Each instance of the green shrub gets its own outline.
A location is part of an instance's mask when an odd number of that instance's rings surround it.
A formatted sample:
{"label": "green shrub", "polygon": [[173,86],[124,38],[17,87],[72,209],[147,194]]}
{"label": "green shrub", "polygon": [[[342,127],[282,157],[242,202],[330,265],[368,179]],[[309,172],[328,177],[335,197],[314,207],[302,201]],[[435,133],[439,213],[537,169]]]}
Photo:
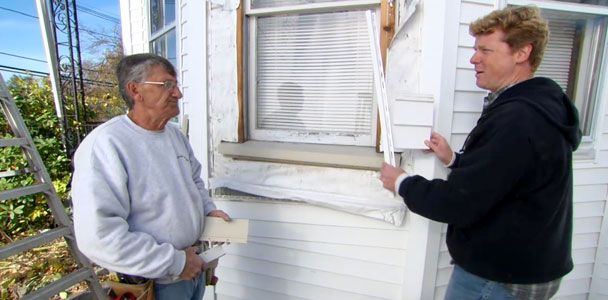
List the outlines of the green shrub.
{"label": "green shrub", "polygon": [[[13,76],[8,83],[9,90],[23,118],[60,198],[65,201],[68,196],[67,186],[70,179],[70,162],[63,148],[61,136],[62,132],[56,114],[50,86],[48,80]],[[11,238],[26,233],[36,232],[43,229],[53,227],[53,220],[44,195],[38,195],[23,197],[6,201],[0,204],[0,226],[4,232],[3,237],[5,243],[7,236]],[[27,162],[19,147],[5,147],[0,149],[0,171],[17,170],[27,167]],[[0,179],[0,190],[6,190],[30,185],[34,183],[34,177],[29,174]],[[14,136],[4,117],[0,121],[0,136],[5,138]]]}

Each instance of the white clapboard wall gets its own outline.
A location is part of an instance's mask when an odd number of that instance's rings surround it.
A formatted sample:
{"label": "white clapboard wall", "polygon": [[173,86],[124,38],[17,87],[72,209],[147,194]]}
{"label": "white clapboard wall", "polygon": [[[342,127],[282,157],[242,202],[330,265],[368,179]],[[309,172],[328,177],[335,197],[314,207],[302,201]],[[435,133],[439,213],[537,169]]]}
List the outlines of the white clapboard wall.
{"label": "white clapboard wall", "polygon": [[258,202],[221,201],[216,201],[219,208],[229,211],[232,217],[249,219],[249,236],[247,244],[235,244],[223,246],[227,253],[222,259],[216,273],[220,280],[216,288],[217,299],[263,299],[267,300],[314,299],[400,299],[404,275],[403,271],[406,255],[407,231],[387,223],[328,209],[297,203],[274,203],[269,200]]}

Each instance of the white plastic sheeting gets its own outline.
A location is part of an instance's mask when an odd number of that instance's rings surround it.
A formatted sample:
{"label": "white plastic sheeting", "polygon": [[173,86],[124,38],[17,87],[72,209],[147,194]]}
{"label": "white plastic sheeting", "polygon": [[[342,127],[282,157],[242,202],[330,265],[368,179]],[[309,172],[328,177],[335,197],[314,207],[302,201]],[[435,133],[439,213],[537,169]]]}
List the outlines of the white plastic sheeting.
{"label": "white plastic sheeting", "polygon": [[221,170],[211,181],[211,188],[224,187],[264,197],[280,199],[297,200],[320,206],[336,209],[385,221],[398,226],[402,224],[406,209],[402,200],[383,188],[377,172],[371,171],[355,170],[270,163],[239,161],[227,161],[222,164]]}

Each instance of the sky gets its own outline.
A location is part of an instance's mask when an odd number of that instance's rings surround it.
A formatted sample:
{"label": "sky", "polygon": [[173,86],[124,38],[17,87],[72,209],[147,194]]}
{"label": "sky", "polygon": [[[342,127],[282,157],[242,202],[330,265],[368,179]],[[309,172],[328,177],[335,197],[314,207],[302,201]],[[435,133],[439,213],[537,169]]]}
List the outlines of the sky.
{"label": "sky", "polygon": [[[43,72],[48,73],[48,67],[46,60],[39,22],[37,18],[36,0],[0,0],[0,66],[6,66]],[[98,49],[91,49],[92,35],[112,35],[116,28],[120,34],[120,24],[115,21],[120,19],[119,0],[76,0],[76,4],[79,6],[77,14],[80,26],[93,33],[85,32],[80,32],[82,60],[94,60],[102,54]],[[3,77],[6,82],[14,73],[5,71],[1,71]],[[21,56],[26,58],[14,57]]]}

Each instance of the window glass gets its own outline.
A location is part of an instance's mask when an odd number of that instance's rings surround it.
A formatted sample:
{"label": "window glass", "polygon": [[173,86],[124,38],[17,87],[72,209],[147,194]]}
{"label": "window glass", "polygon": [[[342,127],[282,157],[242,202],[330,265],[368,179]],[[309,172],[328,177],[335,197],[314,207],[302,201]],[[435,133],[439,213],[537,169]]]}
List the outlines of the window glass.
{"label": "window glass", "polygon": [[150,0],[150,12],[151,32],[152,34],[156,33],[160,31],[166,26],[172,24],[175,20],[176,16],[175,7],[175,0]]}
{"label": "window glass", "polygon": [[164,25],[168,25],[174,22],[176,14],[175,9],[176,0],[165,0],[164,3]]}
{"label": "window glass", "polygon": [[579,117],[584,135],[590,136],[593,128],[593,117],[599,95],[599,88],[598,83],[600,79],[606,34],[607,17],[587,14],[552,10],[543,10],[543,14],[549,22],[550,36],[545,55],[536,75],[549,77],[555,80],[569,96],[579,111]]}
{"label": "window glass", "polygon": [[[177,71],[178,66],[177,61],[177,48],[175,22],[176,18],[176,12],[175,8],[176,4],[176,0],[150,0],[150,26],[151,30],[150,35],[150,52],[151,52],[164,57],[170,61]],[[179,121],[177,116],[170,121],[175,122]]]}
{"label": "window glass", "polygon": [[364,12],[346,12],[261,18],[258,23],[257,43],[258,47],[257,66],[258,75],[257,86],[257,128],[297,130],[309,132],[338,132],[346,134],[365,134],[371,131],[372,96],[373,77],[368,36]]}
{"label": "window glass", "polygon": [[249,105],[249,134],[251,139],[278,141],[374,146],[377,109],[373,97],[373,74],[369,32],[364,9],[348,11],[290,14],[278,12],[274,15],[249,19],[253,33],[250,37],[250,52]]}
{"label": "window glass", "polygon": [[163,16],[164,16],[163,11],[162,1],[160,0],[150,0],[150,12],[151,32],[153,33],[157,32],[159,30],[163,27],[163,21],[164,23]]}
{"label": "window glass", "polygon": [[155,39],[151,42],[152,52],[158,55],[162,56],[166,58],[177,68],[176,42],[175,29],[173,29]]}

